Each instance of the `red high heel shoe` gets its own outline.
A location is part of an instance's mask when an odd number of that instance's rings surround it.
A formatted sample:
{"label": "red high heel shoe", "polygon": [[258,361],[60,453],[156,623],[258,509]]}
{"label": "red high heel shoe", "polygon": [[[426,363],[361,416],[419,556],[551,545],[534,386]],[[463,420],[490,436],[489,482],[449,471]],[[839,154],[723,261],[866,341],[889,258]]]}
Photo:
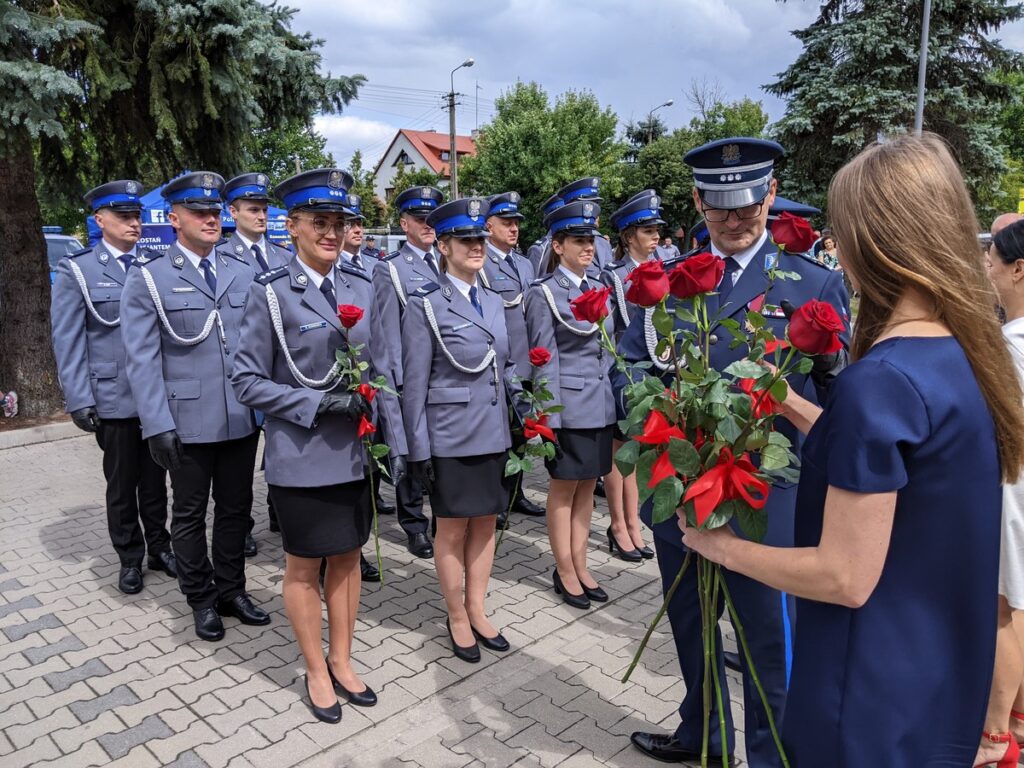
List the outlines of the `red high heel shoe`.
{"label": "red high heel shoe", "polygon": [[976,765],[974,768],[981,768],[994,765],[998,768],[1016,768],[1020,754],[1020,748],[1016,741],[1010,733],[996,734],[984,731],[982,735],[982,739],[991,743],[998,744],[1007,744],[1006,750],[1002,757],[996,762],[990,761]]}

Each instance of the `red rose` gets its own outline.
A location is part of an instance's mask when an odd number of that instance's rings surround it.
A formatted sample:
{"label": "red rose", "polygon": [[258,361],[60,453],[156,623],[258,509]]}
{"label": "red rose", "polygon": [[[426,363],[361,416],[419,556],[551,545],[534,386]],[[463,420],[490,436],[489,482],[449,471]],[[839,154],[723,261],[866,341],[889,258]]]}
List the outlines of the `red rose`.
{"label": "red rose", "polygon": [[668,273],[671,294],[679,299],[684,299],[713,291],[719,284],[724,274],[725,268],[725,261],[709,252],[705,252],[689,257]]}
{"label": "red rose", "polygon": [[530,363],[535,367],[542,367],[548,363],[549,363],[552,358],[551,352],[543,347],[536,347],[531,349],[530,348],[528,355]]}
{"label": "red rose", "polygon": [[660,454],[652,467],[650,479],[647,486],[649,488],[654,488],[663,480],[676,474],[675,469],[671,461],[668,451],[665,451]]}
{"label": "red rose", "polygon": [[372,386],[366,383],[360,383],[358,386],[356,391],[363,396],[368,403],[372,403],[373,400],[377,392]]}
{"label": "red rose", "polygon": [[686,440],[685,435],[679,427],[670,424],[662,411],[652,410],[645,421],[642,434],[635,437],[634,441],[648,445],[663,445],[668,443],[671,438]]}
{"label": "red rose", "polygon": [[377,431],[376,428],[370,420],[365,415],[361,415],[357,430],[357,435],[360,439]]}
{"label": "red rose", "polygon": [[625,294],[626,301],[642,307],[652,307],[657,305],[669,294],[669,280],[660,261],[654,260],[644,262],[632,270],[625,280],[630,284]]}
{"label": "red rose", "polygon": [[787,333],[790,343],[799,351],[809,355],[831,354],[839,351],[843,346],[839,336],[845,329],[844,324],[833,306],[829,303],[812,299],[796,310],[790,320]]}
{"label": "red rose", "polygon": [[551,428],[547,426],[548,418],[548,414],[539,414],[537,419],[529,417],[524,418],[524,435],[527,439],[531,439],[539,435],[543,438],[551,442],[556,442],[556,437]]}
{"label": "red rose", "polygon": [[739,388],[750,396],[752,412],[755,418],[759,418],[776,414],[781,412],[781,404],[766,390],[754,390],[755,379],[751,378],[745,378],[738,381]]}
{"label": "red rose", "polygon": [[349,329],[361,320],[364,315],[364,311],[360,307],[353,305],[346,304],[342,305],[338,305],[338,318],[344,328]]}
{"label": "red rose", "polygon": [[814,230],[806,219],[787,212],[781,214],[771,225],[771,235],[774,242],[788,252],[795,253],[805,253],[812,248],[817,239]]}
{"label": "red rose", "polygon": [[592,288],[570,302],[570,307],[575,318],[580,322],[598,323],[608,315],[607,301],[611,291],[610,286],[599,288]]}

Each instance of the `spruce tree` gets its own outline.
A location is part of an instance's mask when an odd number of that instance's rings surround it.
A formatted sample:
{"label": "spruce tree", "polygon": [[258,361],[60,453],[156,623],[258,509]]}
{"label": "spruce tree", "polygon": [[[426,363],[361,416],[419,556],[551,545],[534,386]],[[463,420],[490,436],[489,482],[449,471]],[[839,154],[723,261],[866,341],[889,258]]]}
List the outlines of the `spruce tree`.
{"label": "spruce tree", "polygon": [[[793,34],[804,44],[802,55],[766,90],[789,101],[783,117],[772,131],[788,153],[779,174],[783,194],[824,208],[829,180],[844,163],[880,136],[912,131],[915,110],[922,7],[921,0],[828,0],[822,3],[815,23]],[[996,78],[995,73],[1020,68],[1021,55],[1002,46],[993,36],[1002,26],[1022,17],[1022,4],[1005,0],[933,0],[930,26],[924,129],[940,134],[950,143],[977,201],[986,197],[1005,168],[997,116],[1011,95],[1007,85]]]}

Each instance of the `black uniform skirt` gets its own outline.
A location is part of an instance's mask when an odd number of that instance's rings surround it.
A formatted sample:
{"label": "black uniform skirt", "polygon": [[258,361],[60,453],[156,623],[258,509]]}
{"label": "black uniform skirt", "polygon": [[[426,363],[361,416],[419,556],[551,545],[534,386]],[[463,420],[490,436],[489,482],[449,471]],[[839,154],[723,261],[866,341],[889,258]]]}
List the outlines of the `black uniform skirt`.
{"label": "black uniform skirt", "polygon": [[502,483],[507,456],[506,452],[465,457],[432,457],[435,477],[434,488],[430,495],[432,514],[438,518],[467,518],[498,514],[506,510],[508,505],[508,493]]}
{"label": "black uniform skirt", "polygon": [[347,483],[311,488],[289,487],[268,485],[269,494],[278,518],[284,551],[297,557],[318,558],[341,554],[360,548],[366,543],[372,530],[372,513],[369,483],[365,479]]}
{"label": "black uniform skirt", "polygon": [[562,451],[562,457],[546,460],[545,464],[551,478],[563,480],[585,480],[596,479],[605,475],[611,470],[613,449],[612,443],[613,433],[613,425],[605,427],[585,429],[563,428],[555,430],[558,443]]}

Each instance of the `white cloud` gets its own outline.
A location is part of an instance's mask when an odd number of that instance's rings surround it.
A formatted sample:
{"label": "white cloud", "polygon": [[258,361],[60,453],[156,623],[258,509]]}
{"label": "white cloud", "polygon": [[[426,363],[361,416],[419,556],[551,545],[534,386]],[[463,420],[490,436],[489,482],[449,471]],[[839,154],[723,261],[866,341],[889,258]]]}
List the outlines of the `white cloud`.
{"label": "white cloud", "polygon": [[317,131],[327,139],[327,148],[332,154],[339,167],[346,167],[355,151],[360,149],[363,153],[363,168],[371,168],[383,153],[397,129],[386,122],[370,120],[347,114],[342,115],[322,115],[317,117],[315,121]]}

